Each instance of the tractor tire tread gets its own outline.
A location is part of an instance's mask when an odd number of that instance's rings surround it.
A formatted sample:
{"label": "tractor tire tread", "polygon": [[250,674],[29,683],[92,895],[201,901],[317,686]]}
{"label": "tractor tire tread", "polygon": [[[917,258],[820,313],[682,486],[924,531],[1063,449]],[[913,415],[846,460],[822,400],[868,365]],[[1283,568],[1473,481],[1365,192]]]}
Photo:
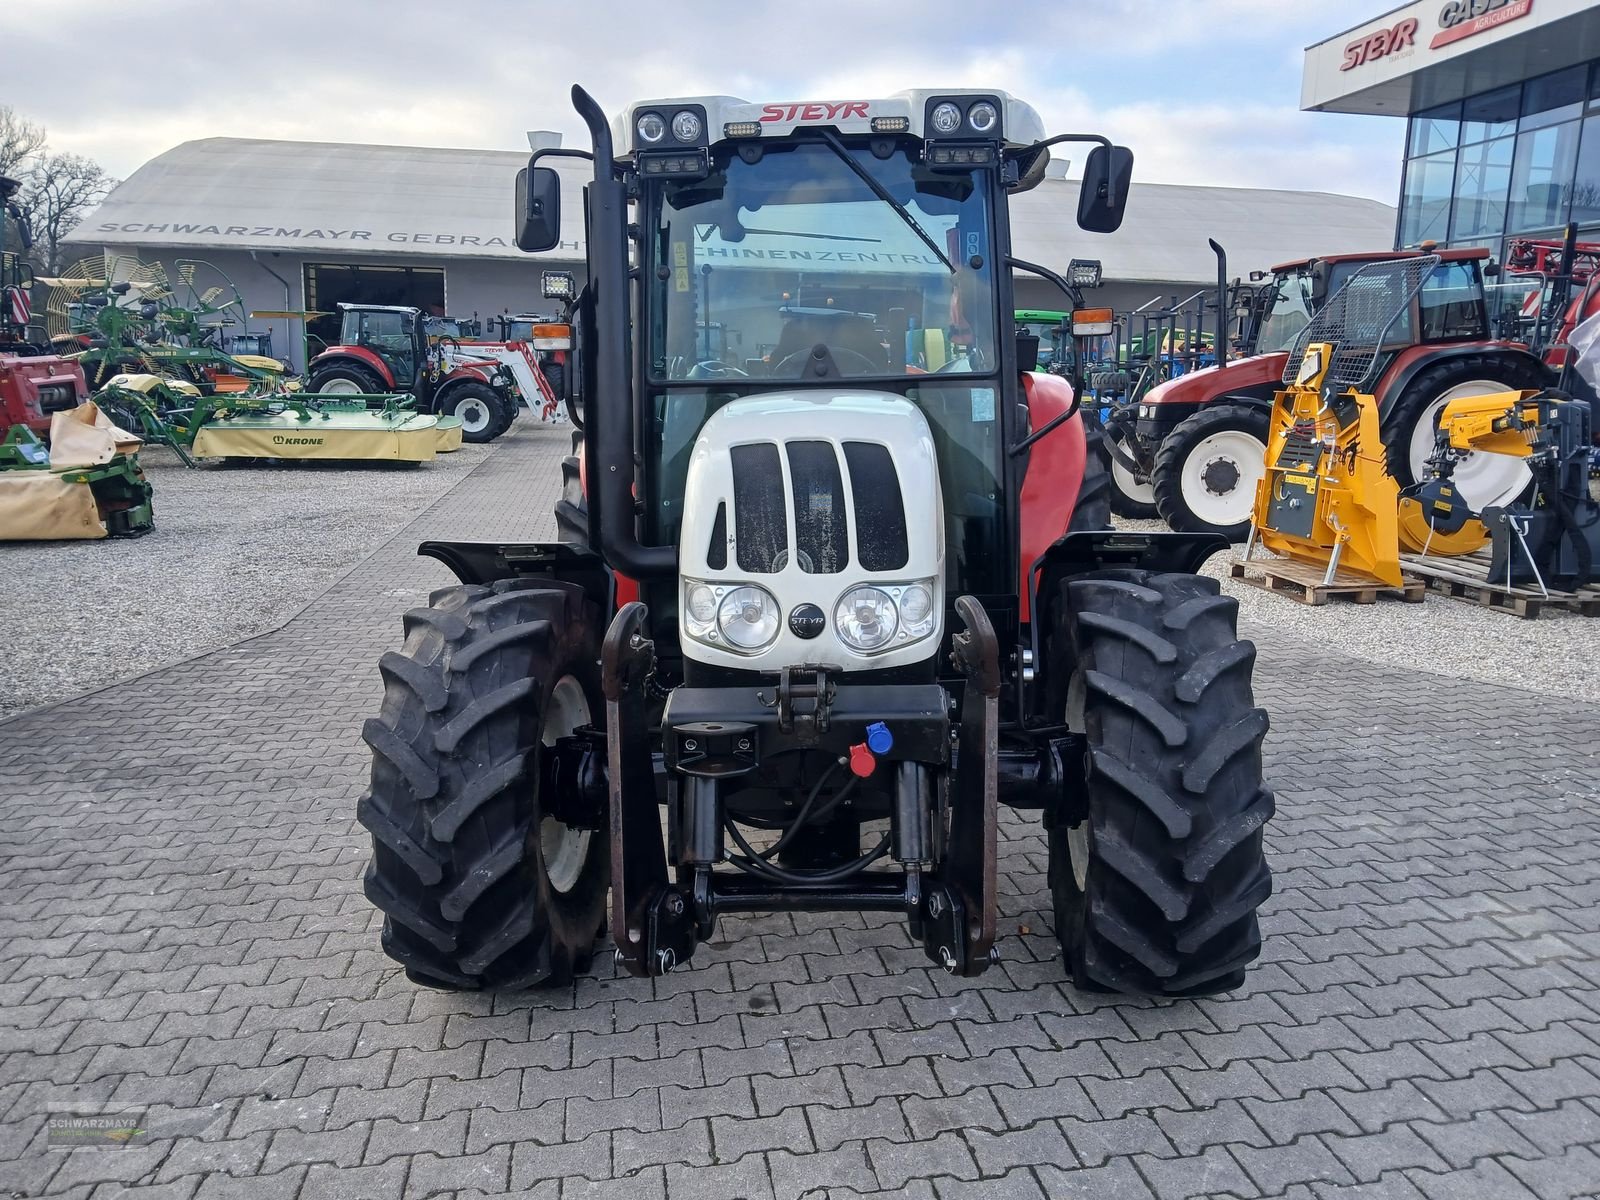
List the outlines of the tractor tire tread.
{"label": "tractor tire tread", "polygon": [[[1083,988],[1170,997],[1214,994],[1236,988],[1261,947],[1257,910],[1271,893],[1271,877],[1263,852],[1263,827],[1272,814],[1271,793],[1261,783],[1261,746],[1269,722],[1253,701],[1251,674],[1255,648],[1236,637],[1237,603],[1219,594],[1216,579],[1123,570],[1065,580],[1047,647],[1049,673],[1070,675],[1065,720],[1086,742],[1083,804],[1061,804],[1046,816],[1050,842],[1049,873],[1058,935],[1075,982]],[[1080,890],[1068,841],[1087,848]],[[1087,817],[1083,838],[1074,826]]]}
{"label": "tractor tire tread", "polygon": [[[378,716],[366,722],[362,733],[373,750],[371,787],[358,806],[358,819],[372,836],[372,856],[363,891],[385,917],[382,947],[417,983],[454,991],[567,983],[575,966],[591,957],[596,934],[603,925],[609,873],[609,843],[603,832],[587,839],[576,879],[567,892],[556,892],[539,849],[542,812],[538,786],[545,716],[562,678],[578,680],[592,720],[600,718],[598,609],[577,586],[544,579],[520,579],[434,591],[431,606],[404,614],[405,646],[379,661],[385,691]],[[585,719],[568,707],[568,719]]]}

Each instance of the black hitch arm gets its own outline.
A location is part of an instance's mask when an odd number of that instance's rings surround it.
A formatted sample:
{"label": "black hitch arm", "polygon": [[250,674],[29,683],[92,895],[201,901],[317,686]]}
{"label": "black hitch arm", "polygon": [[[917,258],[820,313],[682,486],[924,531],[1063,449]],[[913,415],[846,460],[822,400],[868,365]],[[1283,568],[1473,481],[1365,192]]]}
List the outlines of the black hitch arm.
{"label": "black hitch arm", "polygon": [[646,685],[655,665],[653,642],[644,634],[647,608],[637,600],[622,607],[612,621],[602,645],[601,678],[606,714],[612,893],[611,924],[618,966],[637,977],[661,974],[690,958],[697,942],[692,913],[684,895],[669,885],[665,850],[660,829],[646,699]]}
{"label": "black hitch arm", "polygon": [[954,664],[966,679],[961,709],[948,859],[926,891],[920,922],[925,953],[953,974],[971,976],[982,973],[993,961],[997,919],[996,853],[997,849],[998,703],[1001,684],[998,641],[991,622],[977,599],[961,595],[954,604],[967,629],[952,639]]}

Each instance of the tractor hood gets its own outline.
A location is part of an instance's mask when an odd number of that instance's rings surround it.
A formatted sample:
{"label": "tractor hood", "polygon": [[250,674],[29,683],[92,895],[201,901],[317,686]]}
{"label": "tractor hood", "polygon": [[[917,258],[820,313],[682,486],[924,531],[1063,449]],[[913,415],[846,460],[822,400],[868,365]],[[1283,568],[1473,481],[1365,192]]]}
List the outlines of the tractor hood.
{"label": "tractor hood", "polygon": [[696,441],[687,475],[679,556],[681,577],[680,630],[685,656],[719,666],[775,672],[789,665],[827,665],[846,672],[922,662],[937,652],[943,624],[943,507],[933,440],[921,410],[898,395],[864,390],[808,390],[735,399],[709,418]]}
{"label": "tractor hood", "polygon": [[1257,389],[1263,385],[1279,386],[1288,354],[1282,351],[1231,360],[1225,365],[1197,369],[1153,387],[1143,398],[1141,404],[1179,404],[1194,405],[1209,402],[1234,392]]}

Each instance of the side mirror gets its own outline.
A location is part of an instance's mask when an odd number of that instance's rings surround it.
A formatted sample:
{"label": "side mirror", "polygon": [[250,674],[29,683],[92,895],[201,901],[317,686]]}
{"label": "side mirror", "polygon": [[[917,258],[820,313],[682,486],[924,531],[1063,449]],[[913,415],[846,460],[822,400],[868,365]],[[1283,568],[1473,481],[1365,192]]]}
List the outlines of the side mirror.
{"label": "side mirror", "polygon": [[1078,205],[1077,222],[1085,231],[1106,233],[1115,232],[1121,225],[1128,196],[1134,156],[1128,147],[1096,145],[1087,157]]}
{"label": "side mirror", "polygon": [[515,211],[516,245],[525,252],[547,251],[556,247],[560,237],[560,212],[559,177],[554,169],[546,167],[527,167],[518,172],[516,184]]}

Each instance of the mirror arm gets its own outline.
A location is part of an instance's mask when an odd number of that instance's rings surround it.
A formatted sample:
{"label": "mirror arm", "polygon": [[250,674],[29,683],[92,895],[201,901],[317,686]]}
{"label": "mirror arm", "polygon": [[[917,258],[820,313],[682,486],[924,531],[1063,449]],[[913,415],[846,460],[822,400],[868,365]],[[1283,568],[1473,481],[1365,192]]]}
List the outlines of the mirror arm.
{"label": "mirror arm", "polygon": [[[1072,133],[1056,135],[1022,148],[1006,152],[1005,158],[1016,160],[1047,149],[1051,146],[1067,142],[1094,143],[1105,147],[1108,154],[1112,153],[1113,145],[1109,139],[1102,135],[1085,133],[1081,134]],[[1114,180],[1109,180],[1107,187],[1107,203],[1114,208],[1117,202],[1114,190]]]}
{"label": "mirror arm", "polygon": [[1039,264],[1008,255],[1004,261],[1009,267],[1035,274],[1056,285],[1072,302],[1075,308],[1084,306],[1084,302],[1080,290],[1056,272]]}

